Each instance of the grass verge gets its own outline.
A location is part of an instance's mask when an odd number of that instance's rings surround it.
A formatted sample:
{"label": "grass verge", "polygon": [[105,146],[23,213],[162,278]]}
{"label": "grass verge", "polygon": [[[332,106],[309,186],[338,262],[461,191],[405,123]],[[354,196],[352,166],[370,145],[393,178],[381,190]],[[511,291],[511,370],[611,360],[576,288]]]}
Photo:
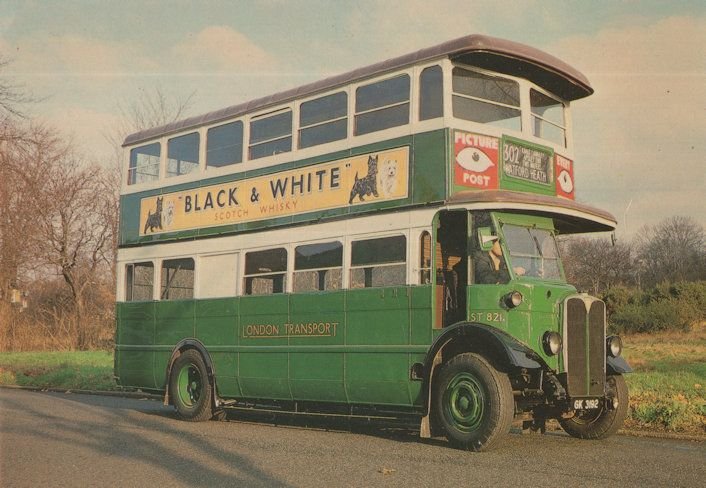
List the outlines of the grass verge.
{"label": "grass verge", "polygon": [[89,351],[87,352],[40,352],[0,353],[0,385],[11,385],[47,388],[101,390],[115,390],[116,386],[113,377],[113,352],[99,351]]}
{"label": "grass verge", "polygon": [[625,347],[624,356],[635,372],[626,376],[630,394],[630,409],[627,424],[628,428],[645,429],[702,435],[706,435],[706,327],[702,326],[689,333],[669,333],[632,335],[624,338]]}
{"label": "grass verge", "polygon": [[[624,337],[625,348],[624,356],[635,371],[626,377],[630,392],[630,407],[626,427],[630,429],[701,435],[706,435],[706,325],[688,333],[666,333],[633,335]],[[118,389],[113,380],[113,352],[93,351],[89,352],[66,352],[0,353],[0,385],[13,385],[52,388],[99,390],[109,391]]]}

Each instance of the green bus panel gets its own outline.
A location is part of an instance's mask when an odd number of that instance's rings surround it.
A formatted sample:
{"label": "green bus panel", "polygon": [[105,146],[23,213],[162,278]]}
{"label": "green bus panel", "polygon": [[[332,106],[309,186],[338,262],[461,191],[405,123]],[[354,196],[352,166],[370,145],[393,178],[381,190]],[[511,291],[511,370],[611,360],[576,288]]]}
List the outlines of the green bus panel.
{"label": "green bus panel", "polygon": [[116,351],[116,364],[117,368],[120,373],[120,386],[150,389],[156,389],[161,387],[161,385],[157,385],[154,378],[154,350],[129,350],[121,349]]}
{"label": "green bus panel", "polygon": [[117,369],[122,385],[161,390],[166,387],[166,367],[174,346],[183,339],[194,338],[204,344],[214,364],[219,394],[225,397],[410,405],[418,401],[420,384],[410,381],[409,372],[413,363],[423,361],[426,346],[431,338],[430,322],[431,286],[347,290],[319,293],[284,294],[215,299],[132,303],[118,304],[119,336],[116,352]]}
{"label": "green bus panel", "polygon": [[375,288],[355,290],[348,290],[346,311],[347,319],[346,336],[347,352],[345,357],[346,373],[345,382],[349,400],[354,403],[370,403],[404,405],[412,404],[408,389],[409,375],[409,354],[410,332],[409,289],[405,287],[397,288]]}
{"label": "green bus panel", "polygon": [[412,198],[414,204],[424,204],[444,200],[446,196],[447,163],[450,159],[448,140],[448,130],[439,130],[414,135],[411,149],[410,160],[414,162],[410,167],[411,176]]}
{"label": "green bus panel", "polygon": [[347,346],[366,345],[400,345],[409,344],[409,290],[405,287],[398,288],[373,288],[354,290],[348,290],[346,312],[347,319],[346,334],[346,342]]}
{"label": "green bus panel", "polygon": [[116,308],[116,318],[119,326],[117,330],[118,334],[116,338],[118,344],[125,345],[150,345],[154,343],[154,334],[155,302],[129,302],[120,304]]}
{"label": "green bus panel", "polygon": [[[344,356],[342,349],[345,343],[345,312],[346,292],[341,290],[323,293],[307,293],[290,295],[289,341],[290,361],[289,378],[293,398],[299,400],[347,402],[344,385]],[[320,335],[311,335],[307,333],[315,327]]]}
{"label": "green bus panel", "polygon": [[411,405],[413,401],[408,386],[409,380],[408,359],[409,353],[382,350],[378,352],[351,352],[346,354],[346,388],[348,393],[349,401],[353,403],[366,403],[394,405]]}
{"label": "green bus panel", "polygon": [[205,345],[211,357],[216,375],[218,393],[222,396],[242,396],[237,379],[238,363],[238,354],[226,345],[238,346],[239,342],[238,332],[239,306],[239,300],[234,298],[221,298],[223,299],[200,300],[196,302],[195,337]]}
{"label": "green bus panel", "polygon": [[156,302],[155,307],[156,314],[155,321],[155,345],[174,345],[184,338],[189,337],[194,337],[195,309],[195,300],[176,300],[174,301],[164,301]]}
{"label": "green bus panel", "polygon": [[289,401],[292,397],[288,382],[289,371],[288,338],[284,336],[277,337],[267,333],[273,327],[281,327],[288,321],[289,309],[289,296],[284,294],[263,296],[245,296],[240,298],[240,316],[239,329],[240,346],[238,379],[242,394],[249,398],[269,398]]}
{"label": "green bus panel", "polygon": [[424,286],[412,287],[408,289],[410,293],[410,344],[415,345],[429,345],[432,341],[432,333],[431,329],[432,319],[432,285],[426,285]]}

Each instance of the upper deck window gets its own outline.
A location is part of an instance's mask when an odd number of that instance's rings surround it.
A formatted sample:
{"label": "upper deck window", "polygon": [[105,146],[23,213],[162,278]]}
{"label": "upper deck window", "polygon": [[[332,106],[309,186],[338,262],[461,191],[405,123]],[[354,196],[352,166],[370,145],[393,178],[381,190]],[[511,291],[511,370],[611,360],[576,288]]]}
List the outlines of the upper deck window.
{"label": "upper deck window", "polygon": [[186,135],[173,138],[168,141],[168,156],[166,173],[167,177],[177,176],[190,173],[198,169],[199,163],[199,134],[195,132]]}
{"label": "upper deck window", "polygon": [[207,135],[207,167],[221,167],[242,162],[243,142],[243,122],[237,121],[208,129]]}
{"label": "upper deck window", "polygon": [[410,78],[407,74],[362,86],[356,90],[355,134],[360,135],[393,127],[404,125],[409,123]]}
{"label": "upper deck window", "polygon": [[249,159],[256,159],[290,151],[292,150],[292,110],[288,110],[275,112],[274,114],[266,114],[252,119],[250,123],[249,154]]}
{"label": "upper deck window", "polygon": [[420,95],[419,120],[427,120],[443,116],[443,73],[441,67],[437,65],[425,68],[420,75]]}
{"label": "upper deck window", "polygon": [[502,78],[483,74],[461,68],[455,67],[453,71],[453,113],[454,117],[499,127],[505,129],[520,131],[521,127],[520,94],[518,82]]}
{"label": "upper deck window", "polygon": [[348,98],[345,92],[337,93],[302,103],[300,107],[300,114],[299,147],[304,148],[347,138],[347,108]]}
{"label": "upper deck window", "polygon": [[533,135],[550,141],[563,146],[566,146],[566,131],[564,115],[564,104],[556,100],[533,89],[530,89],[530,100],[533,123]]}
{"label": "upper deck window", "polygon": [[130,150],[130,162],[128,174],[128,184],[130,185],[157,180],[159,175],[161,148],[160,142],[147,145]]}

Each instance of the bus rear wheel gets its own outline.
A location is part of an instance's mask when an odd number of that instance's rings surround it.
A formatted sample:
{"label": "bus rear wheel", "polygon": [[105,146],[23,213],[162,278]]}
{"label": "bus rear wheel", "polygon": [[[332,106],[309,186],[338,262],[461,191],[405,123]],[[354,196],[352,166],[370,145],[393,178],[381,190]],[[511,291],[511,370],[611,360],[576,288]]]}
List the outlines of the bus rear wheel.
{"label": "bus rear wheel", "polygon": [[596,410],[577,411],[573,418],[559,420],[560,424],[564,431],[574,437],[584,439],[603,439],[615,433],[622,427],[628,411],[628,388],[622,375],[609,375],[606,380],[609,389],[613,390],[613,395],[618,401],[617,407],[613,409],[607,409],[605,405]]}
{"label": "bus rear wheel", "polygon": [[171,370],[169,385],[170,393],[173,403],[180,418],[190,421],[203,421],[211,419],[213,415],[212,402],[213,390],[205,363],[200,353],[192,348],[183,352],[175,361]]}
{"label": "bus rear wheel", "polygon": [[442,427],[448,440],[453,446],[464,450],[479,451],[487,450],[508,433],[514,414],[514,401],[508,376],[499,372],[480,355],[472,353],[464,353],[454,357],[444,365],[435,384],[433,411],[438,425]]}

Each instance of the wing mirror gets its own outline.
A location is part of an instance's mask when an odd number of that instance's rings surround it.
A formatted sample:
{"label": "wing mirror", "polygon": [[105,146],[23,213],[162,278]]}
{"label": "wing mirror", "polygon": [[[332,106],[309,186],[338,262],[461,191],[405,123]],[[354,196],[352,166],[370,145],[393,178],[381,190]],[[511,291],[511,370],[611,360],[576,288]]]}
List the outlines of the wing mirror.
{"label": "wing mirror", "polygon": [[494,241],[498,240],[498,236],[493,234],[491,227],[480,227],[477,232],[478,236],[478,241],[482,250],[484,251],[488,251],[492,248]]}

